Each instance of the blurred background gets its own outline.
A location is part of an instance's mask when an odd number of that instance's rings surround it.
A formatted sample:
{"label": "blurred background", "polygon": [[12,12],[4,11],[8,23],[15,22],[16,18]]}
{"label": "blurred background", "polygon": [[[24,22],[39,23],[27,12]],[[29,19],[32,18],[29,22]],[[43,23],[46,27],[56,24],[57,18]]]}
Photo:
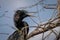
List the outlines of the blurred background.
{"label": "blurred background", "polygon": [[[26,21],[28,23],[30,28],[29,33],[33,31],[36,27],[30,27],[33,26],[37,26],[37,24],[41,24],[45,23],[51,18],[55,18],[57,14],[57,8],[56,10],[57,4],[57,0],[0,0],[0,40],[7,40],[8,36],[10,35],[16,30],[13,19],[16,9],[17,10],[21,9],[22,10],[23,9],[29,12],[37,12],[32,15],[37,16],[35,17],[30,18],[28,17],[23,20]],[[37,35],[29,39],[30,40],[41,40],[42,38],[42,34],[38,34],[40,35]],[[46,5],[49,4],[55,4],[50,6],[50,7],[53,6],[51,7],[55,7],[55,9],[47,9],[43,7]],[[45,39],[47,40],[54,40],[55,36],[53,33],[49,36],[50,37]],[[44,34],[46,35],[50,32],[49,31]],[[59,28],[55,29],[58,31]]]}

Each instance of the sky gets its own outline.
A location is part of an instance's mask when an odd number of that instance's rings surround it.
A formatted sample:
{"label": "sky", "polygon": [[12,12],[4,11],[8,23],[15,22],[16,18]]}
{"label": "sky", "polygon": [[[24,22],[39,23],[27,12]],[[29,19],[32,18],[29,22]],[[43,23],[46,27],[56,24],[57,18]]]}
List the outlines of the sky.
{"label": "sky", "polygon": [[[8,36],[12,34],[15,30],[10,27],[14,27],[15,29],[13,18],[15,11],[21,8],[22,7],[28,7],[35,4],[36,3],[40,1],[41,0],[0,0],[0,33],[9,33],[9,35],[0,34],[0,40],[7,40]],[[38,12],[33,14],[33,15],[37,17],[32,17],[33,20],[36,21],[34,22],[32,21],[30,17],[29,19],[29,17],[24,19],[24,21],[26,21],[29,25],[30,26],[36,26],[38,24],[34,23],[36,22],[38,23],[39,24],[47,22],[49,19],[50,18],[55,16],[57,14],[53,12],[55,11],[53,10],[57,10],[55,12],[58,10],[54,9],[46,9],[42,7],[46,4],[57,4],[57,0],[44,0],[43,2],[39,3],[39,5],[31,7],[32,8],[29,8],[23,9],[29,12]],[[38,40],[36,39],[40,40],[42,36],[42,34],[40,34],[36,36],[31,38],[31,39],[28,40]],[[34,30],[36,28],[30,27],[30,32]],[[53,36],[48,39],[50,40],[52,37],[52,40],[53,40],[54,34]],[[42,3],[44,4],[41,4]]]}

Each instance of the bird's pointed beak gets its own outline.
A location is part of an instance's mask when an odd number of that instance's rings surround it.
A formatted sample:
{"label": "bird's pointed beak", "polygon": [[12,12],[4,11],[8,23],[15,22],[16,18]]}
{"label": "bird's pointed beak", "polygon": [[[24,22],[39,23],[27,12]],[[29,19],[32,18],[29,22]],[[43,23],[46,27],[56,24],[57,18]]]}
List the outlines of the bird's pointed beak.
{"label": "bird's pointed beak", "polygon": [[27,15],[30,17],[37,17],[33,15],[35,14],[34,13],[28,13]]}
{"label": "bird's pointed beak", "polygon": [[34,14],[26,14],[30,17],[37,17],[32,15]]}

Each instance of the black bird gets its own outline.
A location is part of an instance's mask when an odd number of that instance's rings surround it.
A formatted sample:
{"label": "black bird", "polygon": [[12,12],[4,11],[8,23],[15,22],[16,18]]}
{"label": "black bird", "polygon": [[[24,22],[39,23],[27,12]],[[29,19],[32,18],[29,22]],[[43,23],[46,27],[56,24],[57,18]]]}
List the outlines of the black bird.
{"label": "black bird", "polygon": [[23,21],[23,19],[29,16],[30,16],[32,15],[28,15],[27,12],[28,11],[22,10],[17,10],[14,16],[14,21],[15,25],[18,30],[16,30],[13,34],[8,37],[8,40],[27,40],[27,38],[26,38],[29,31],[29,26],[28,28],[29,24],[28,26],[27,22]]}
{"label": "black bird", "polygon": [[25,14],[28,12],[24,10],[17,10],[14,16],[14,18],[15,26],[20,30],[24,27],[26,26],[24,25],[28,26],[27,22],[23,21],[24,18],[29,16],[31,15]]}

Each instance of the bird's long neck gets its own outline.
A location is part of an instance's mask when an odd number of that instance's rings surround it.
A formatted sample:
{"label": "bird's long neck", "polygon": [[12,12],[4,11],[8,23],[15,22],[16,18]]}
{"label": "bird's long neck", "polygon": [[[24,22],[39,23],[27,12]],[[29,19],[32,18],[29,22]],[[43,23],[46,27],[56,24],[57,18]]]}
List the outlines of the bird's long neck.
{"label": "bird's long neck", "polygon": [[17,25],[17,27],[20,31],[23,26],[23,21],[22,20],[18,20]]}
{"label": "bird's long neck", "polygon": [[20,16],[20,17],[16,23],[16,27],[20,30],[24,27],[24,23],[26,23],[22,20],[27,16]]}

